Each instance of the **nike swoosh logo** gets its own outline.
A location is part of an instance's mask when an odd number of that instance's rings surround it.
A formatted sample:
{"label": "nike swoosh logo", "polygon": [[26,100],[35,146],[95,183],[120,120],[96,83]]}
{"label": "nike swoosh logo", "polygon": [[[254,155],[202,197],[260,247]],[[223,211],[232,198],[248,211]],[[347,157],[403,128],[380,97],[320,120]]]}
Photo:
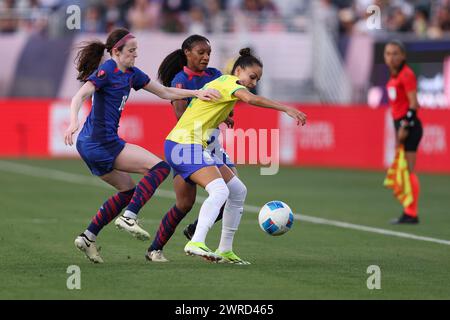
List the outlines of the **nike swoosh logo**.
{"label": "nike swoosh logo", "polygon": [[91,244],[90,243],[86,241],[87,240],[83,238],[83,240],[87,247],[90,247]]}
{"label": "nike swoosh logo", "polygon": [[127,220],[123,219],[121,220],[127,224],[127,225],[131,227],[134,226],[134,223],[129,223]]}

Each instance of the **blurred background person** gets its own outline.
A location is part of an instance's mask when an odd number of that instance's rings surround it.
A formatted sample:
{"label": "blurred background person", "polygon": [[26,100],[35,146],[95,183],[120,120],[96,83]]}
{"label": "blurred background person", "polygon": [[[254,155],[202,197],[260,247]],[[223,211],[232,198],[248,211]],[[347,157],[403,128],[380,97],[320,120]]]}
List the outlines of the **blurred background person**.
{"label": "blurred background person", "polygon": [[105,32],[106,28],[106,27],[105,23],[101,14],[101,8],[98,6],[89,6],[85,11],[84,15],[84,19],[82,19],[81,30],[82,32],[89,33],[98,33]]}
{"label": "blurred background person", "polygon": [[188,19],[187,24],[187,33],[192,34],[205,34],[207,31],[206,21],[204,12],[201,6],[192,6],[189,11]]}
{"label": "blurred background person", "polygon": [[159,26],[159,15],[161,8],[161,1],[157,0],[135,0],[132,5],[128,11],[127,16],[127,20],[130,29],[134,31],[147,30],[156,30]]}
{"label": "blurred background person", "polygon": [[231,27],[231,18],[228,12],[221,4],[220,0],[205,0],[204,4],[206,19],[206,31],[209,33],[218,33],[229,32]]}

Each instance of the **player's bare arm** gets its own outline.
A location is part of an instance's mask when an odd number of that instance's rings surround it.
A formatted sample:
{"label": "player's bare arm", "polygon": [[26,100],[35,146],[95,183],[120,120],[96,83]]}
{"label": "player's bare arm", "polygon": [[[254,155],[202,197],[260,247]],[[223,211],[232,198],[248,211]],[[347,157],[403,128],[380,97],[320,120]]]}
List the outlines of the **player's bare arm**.
{"label": "player's bare arm", "polygon": [[71,100],[70,113],[70,122],[69,126],[66,130],[64,136],[64,141],[66,145],[73,145],[73,135],[79,128],[78,114],[83,102],[95,92],[95,87],[93,83],[88,80],[78,91],[75,95]]}
{"label": "player's bare arm", "polygon": [[204,90],[191,90],[175,88],[170,87],[166,87],[155,81],[150,81],[144,88],[145,90],[150,92],[158,96],[163,99],[170,100],[176,100],[193,97],[199,98],[200,100],[209,101],[217,99],[220,99],[221,95],[217,90],[208,89]]}
{"label": "player's bare arm", "polygon": [[238,99],[249,104],[256,106],[273,109],[284,112],[297,121],[297,125],[301,123],[303,126],[306,122],[307,115],[302,112],[296,109],[266,98],[261,96],[255,95],[249,91],[244,89],[238,89],[234,94]]}

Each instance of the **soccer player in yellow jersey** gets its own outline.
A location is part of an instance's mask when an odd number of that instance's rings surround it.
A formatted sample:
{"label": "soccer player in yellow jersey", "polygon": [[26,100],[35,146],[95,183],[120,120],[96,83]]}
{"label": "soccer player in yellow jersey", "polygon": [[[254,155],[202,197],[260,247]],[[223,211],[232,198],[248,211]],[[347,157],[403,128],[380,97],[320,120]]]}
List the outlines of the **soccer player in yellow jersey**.
{"label": "soccer player in yellow jersey", "polygon": [[[239,178],[233,174],[231,169],[219,171],[217,165],[220,159],[212,155],[206,148],[209,136],[229,115],[237,101],[241,100],[252,105],[283,111],[303,125],[306,121],[306,115],[299,110],[251,93],[248,89],[254,88],[262,76],[263,65],[259,59],[252,55],[249,48],[240,50],[240,56],[236,61],[232,70],[232,75],[224,75],[206,84],[204,89],[214,89],[220,92],[222,97],[214,102],[205,102],[198,99],[193,99],[184,113],[166,139],[164,147],[166,160],[174,170],[175,175],[179,175],[189,183],[194,183],[204,188],[207,192],[208,196],[201,206],[196,230],[191,240],[186,245],[184,250],[188,255],[200,256],[208,260],[242,264],[250,264],[234,254],[232,246],[234,235],[239,225],[242,214],[247,191],[245,186]],[[205,243],[206,235],[216,219],[221,208],[226,201],[222,223],[222,233],[219,248],[214,252],[207,247]]]}

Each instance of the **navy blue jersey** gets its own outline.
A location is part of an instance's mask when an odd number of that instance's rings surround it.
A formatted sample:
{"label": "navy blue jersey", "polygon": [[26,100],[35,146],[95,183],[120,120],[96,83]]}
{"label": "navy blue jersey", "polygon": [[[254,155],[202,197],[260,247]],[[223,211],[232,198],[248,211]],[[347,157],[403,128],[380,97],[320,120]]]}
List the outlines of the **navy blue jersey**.
{"label": "navy blue jersey", "polygon": [[93,95],[92,108],[80,133],[79,139],[87,139],[100,142],[113,140],[117,138],[117,132],[122,111],[130,93],[131,88],[138,90],[144,87],[149,83],[150,79],[144,72],[135,67],[128,68],[125,72],[119,70],[115,61],[110,59],[99,66],[97,70],[88,77],[87,81],[91,81],[95,86],[96,89]]}
{"label": "navy blue jersey", "polygon": [[[201,89],[205,84],[219,78],[222,74],[218,69],[212,68],[208,68],[204,71],[199,73],[191,70],[185,66],[183,70],[176,74],[174,78],[171,83],[172,87],[195,90]],[[189,103],[192,98],[186,98],[185,100]]]}

